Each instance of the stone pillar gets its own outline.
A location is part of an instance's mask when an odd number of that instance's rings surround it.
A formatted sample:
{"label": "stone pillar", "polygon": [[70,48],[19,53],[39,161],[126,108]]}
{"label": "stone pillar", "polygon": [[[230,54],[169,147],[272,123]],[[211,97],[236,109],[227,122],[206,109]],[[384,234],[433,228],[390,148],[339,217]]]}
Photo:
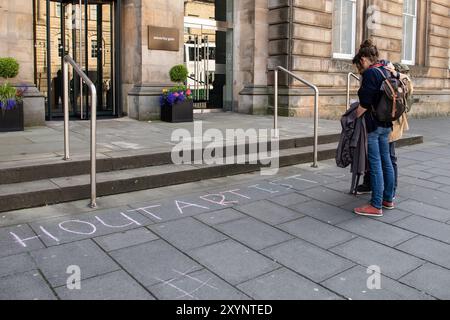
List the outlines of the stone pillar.
{"label": "stone pillar", "polygon": [[[127,106],[126,110],[131,118],[142,120],[160,119],[159,97],[163,89],[172,86],[168,73],[172,66],[183,63],[184,0],[124,0],[122,18],[122,89],[127,100]],[[152,50],[148,50],[148,26],[152,26],[172,28],[177,28],[180,33],[180,48],[179,52]]]}
{"label": "stone pillar", "polygon": [[266,114],[268,107],[267,73],[268,53],[268,0],[240,0],[235,2],[235,29],[234,33],[235,37],[235,56],[236,78],[239,94],[237,111],[242,113],[257,114]]}
{"label": "stone pillar", "polygon": [[[12,57],[16,59],[20,65],[19,75],[15,78],[9,81],[15,85],[27,86],[27,90],[24,97],[24,122],[25,126],[39,126],[45,124],[45,102],[44,98],[34,85],[34,50],[33,27],[33,1],[27,0],[17,0],[13,1],[7,0],[0,0],[0,57]],[[0,82],[5,81],[2,78]]]}

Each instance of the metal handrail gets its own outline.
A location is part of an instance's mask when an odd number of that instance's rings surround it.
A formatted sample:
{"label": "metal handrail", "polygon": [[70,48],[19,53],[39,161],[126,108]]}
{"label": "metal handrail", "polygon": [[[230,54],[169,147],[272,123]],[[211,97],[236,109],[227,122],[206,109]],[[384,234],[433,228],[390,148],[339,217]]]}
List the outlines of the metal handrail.
{"label": "metal handrail", "polygon": [[351,77],[355,78],[356,80],[360,81],[360,77],[359,77],[355,74],[351,72],[349,72],[347,76],[347,96],[346,105],[346,109],[347,111],[350,107],[350,83]]}
{"label": "metal handrail", "polygon": [[277,135],[278,125],[278,71],[282,71],[286,73],[309,87],[314,90],[315,94],[314,107],[314,139],[313,152],[314,156],[313,163],[312,167],[317,168],[318,166],[318,135],[319,113],[319,89],[315,85],[296,75],[290,71],[280,66],[275,68],[275,98],[274,121],[274,129]]}
{"label": "metal handrail", "polygon": [[68,65],[70,64],[75,72],[80,76],[89,88],[91,92],[91,96],[92,104],[91,109],[90,146],[90,150],[91,172],[90,176],[91,192],[91,200],[90,207],[93,208],[97,207],[96,202],[96,129],[97,107],[97,93],[95,85],[81,69],[79,65],[68,55],[66,55],[63,60],[64,62],[63,66],[64,88],[64,160],[70,160],[69,147],[69,106],[68,99],[69,101]]}

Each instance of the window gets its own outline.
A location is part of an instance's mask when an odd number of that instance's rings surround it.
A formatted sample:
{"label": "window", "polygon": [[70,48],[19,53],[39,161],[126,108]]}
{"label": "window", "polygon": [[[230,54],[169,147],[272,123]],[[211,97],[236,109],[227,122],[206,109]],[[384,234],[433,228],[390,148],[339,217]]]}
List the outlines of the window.
{"label": "window", "polygon": [[415,64],[416,39],[417,25],[417,0],[404,0],[403,11],[403,40],[402,59],[402,63],[411,65]]}
{"label": "window", "polygon": [[344,59],[352,59],[355,53],[356,22],[356,0],[335,0],[334,3],[333,37],[333,58]]}
{"label": "window", "polygon": [[56,17],[59,17],[57,18],[61,17],[61,3],[55,3],[55,13]]}
{"label": "window", "polygon": [[91,40],[91,58],[97,58],[98,56],[98,43],[97,38],[96,40],[95,38]]}

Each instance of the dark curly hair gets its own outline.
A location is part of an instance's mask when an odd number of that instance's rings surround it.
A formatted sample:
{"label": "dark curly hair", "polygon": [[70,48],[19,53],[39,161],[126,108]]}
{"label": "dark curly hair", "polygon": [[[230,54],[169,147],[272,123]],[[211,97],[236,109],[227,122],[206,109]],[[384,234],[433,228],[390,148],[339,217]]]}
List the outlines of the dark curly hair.
{"label": "dark curly hair", "polygon": [[372,63],[374,63],[379,60],[379,52],[376,46],[371,39],[366,39],[360,46],[359,52],[354,57],[352,62],[358,66],[360,63],[361,58],[364,57],[368,58]]}

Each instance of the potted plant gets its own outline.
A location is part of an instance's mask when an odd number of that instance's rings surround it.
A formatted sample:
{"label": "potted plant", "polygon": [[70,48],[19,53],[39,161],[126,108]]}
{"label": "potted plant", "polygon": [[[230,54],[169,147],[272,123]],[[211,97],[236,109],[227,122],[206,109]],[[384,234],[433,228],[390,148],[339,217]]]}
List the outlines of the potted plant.
{"label": "potted plant", "polygon": [[177,85],[169,89],[165,89],[160,97],[161,115],[161,120],[168,122],[193,122],[193,107],[192,92],[186,85],[188,70],[184,65],[176,65],[171,69],[169,73],[171,81],[177,83]]}
{"label": "potted plant", "polygon": [[8,78],[12,78],[16,77],[19,71],[19,65],[15,59],[11,58],[0,58],[0,77],[6,79],[6,82],[0,85],[0,132],[13,131],[24,131],[23,101],[23,94],[25,90],[22,88],[17,88],[8,82]]}

